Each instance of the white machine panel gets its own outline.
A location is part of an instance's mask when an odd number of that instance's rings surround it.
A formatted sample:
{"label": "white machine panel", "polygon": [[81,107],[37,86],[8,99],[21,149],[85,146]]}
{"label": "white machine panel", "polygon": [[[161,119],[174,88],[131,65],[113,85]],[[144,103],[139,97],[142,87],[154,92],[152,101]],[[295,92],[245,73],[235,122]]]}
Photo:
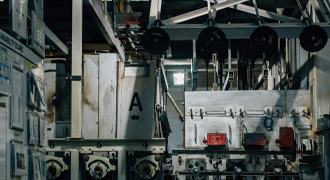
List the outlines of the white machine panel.
{"label": "white machine panel", "polygon": [[138,65],[130,65],[128,66],[121,62],[119,63],[118,86],[118,138],[153,138],[154,126],[154,122],[155,82],[155,78],[156,62],[151,62],[150,64]]}
{"label": "white machine panel", "polygon": [[[300,132],[304,134],[310,130],[309,121],[308,117],[301,114],[294,116],[288,116],[289,107],[309,107],[309,91],[301,91],[230,91],[222,92],[218,91],[208,92],[185,92],[185,109],[186,113],[185,122],[185,148],[201,149],[208,146],[203,140],[207,138],[208,133],[226,133],[226,148],[231,149],[241,149],[244,137],[244,133],[265,133],[265,138],[269,143],[269,150],[279,150],[279,147],[274,143],[279,137],[279,127],[294,127],[294,122],[299,129],[308,130]],[[264,122],[267,117],[272,118],[272,128],[266,129]],[[196,107],[199,107],[200,111],[196,110]],[[191,110],[193,113],[189,113]]]}
{"label": "white machine panel", "polygon": [[84,138],[116,138],[117,117],[116,119],[117,105],[117,64],[118,58],[117,54],[100,54],[98,55],[85,55],[84,60],[83,90],[83,111],[82,134]]}

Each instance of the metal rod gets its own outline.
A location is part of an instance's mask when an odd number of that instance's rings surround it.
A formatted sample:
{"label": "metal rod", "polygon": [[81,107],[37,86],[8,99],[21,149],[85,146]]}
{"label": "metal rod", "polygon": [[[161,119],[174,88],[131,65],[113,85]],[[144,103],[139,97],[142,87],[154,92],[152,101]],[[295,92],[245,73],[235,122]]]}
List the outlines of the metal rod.
{"label": "metal rod", "polygon": [[226,115],[226,111],[208,111],[207,110],[206,115],[212,115],[210,116],[215,115]]}
{"label": "metal rod", "polygon": [[307,14],[306,13],[305,11],[304,13],[302,6],[300,2],[300,0],[296,0],[298,7],[304,19],[304,23],[308,26],[310,25],[309,18]]}
{"label": "metal rod", "polygon": [[[165,24],[175,24],[179,23],[205,15],[209,12],[207,7],[203,8],[193,11],[183,14],[167,19],[162,22]],[[242,3],[247,1],[249,0],[231,0],[218,4],[212,5],[211,8],[216,10],[216,11],[230,7],[234,5]]]}
{"label": "metal rod", "polygon": [[180,121],[184,121],[184,115],[183,114],[177,105],[172,97],[168,91],[167,90],[166,94],[170,101],[174,107],[176,111],[179,115],[179,117]]}
{"label": "metal rod", "polygon": [[[269,11],[267,11],[263,9],[258,8],[259,16],[262,17],[270,19],[272,19],[280,21],[287,23],[297,23],[301,20],[295,18],[283,15]],[[256,14],[255,8],[247,5],[242,4],[238,4],[238,5],[230,7],[230,8],[234,9],[251,14]]]}
{"label": "metal rod", "polygon": [[197,88],[197,76],[196,61],[196,41],[197,40],[193,39],[193,55],[191,71],[192,75],[192,91],[195,91]]}
{"label": "metal rod", "polygon": [[165,92],[167,92],[169,88],[168,85],[167,77],[166,74],[164,66],[164,58],[162,58],[161,61],[161,74],[164,81],[165,86],[164,89],[165,87]]}
{"label": "metal rod", "polygon": [[207,0],[208,14],[208,18],[211,19],[212,18],[211,11],[211,7],[210,0]]}
{"label": "metal rod", "polygon": [[107,14],[107,0],[105,0],[104,3],[104,16],[108,15]]}
{"label": "metal rod", "polygon": [[209,87],[208,82],[209,78],[208,77],[208,63],[206,63],[206,80],[207,92]]}
{"label": "metal rod", "polygon": [[253,4],[256,12],[257,19],[261,18],[260,17],[257,5],[256,0],[253,0]]}
{"label": "metal rod", "polygon": [[229,73],[228,71],[227,76],[222,90],[225,91],[229,89],[230,87]]}
{"label": "metal rod", "polygon": [[228,70],[231,70],[232,67],[231,64],[232,66],[231,61],[232,58],[231,53],[231,40],[228,40]]}
{"label": "metal rod", "polygon": [[113,28],[115,32],[116,30],[116,20],[117,6],[117,0],[112,0],[113,12]]}
{"label": "metal rod", "polygon": [[[212,54],[213,64],[213,77],[214,75],[213,79],[214,77],[213,82],[213,91],[217,90],[215,89],[215,85],[217,85],[217,74],[216,69],[217,55],[218,54],[214,53]],[[220,77],[220,74],[219,75]]]}
{"label": "metal rod", "polygon": [[195,142],[197,145],[197,125],[195,124],[194,128],[195,126]]}

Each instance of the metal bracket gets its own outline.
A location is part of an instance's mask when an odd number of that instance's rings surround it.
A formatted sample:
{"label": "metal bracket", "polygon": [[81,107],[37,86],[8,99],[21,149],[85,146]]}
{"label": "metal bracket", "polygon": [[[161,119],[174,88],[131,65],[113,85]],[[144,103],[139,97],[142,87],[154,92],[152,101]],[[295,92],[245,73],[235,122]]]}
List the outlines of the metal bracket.
{"label": "metal bracket", "polygon": [[81,81],[82,80],[81,76],[71,76],[71,80],[74,81]]}
{"label": "metal bracket", "polygon": [[190,111],[187,111],[187,115],[192,116],[192,117],[195,116],[200,116],[202,120],[203,118],[206,114],[205,107],[197,106],[192,106],[194,107],[190,107],[186,108]]}

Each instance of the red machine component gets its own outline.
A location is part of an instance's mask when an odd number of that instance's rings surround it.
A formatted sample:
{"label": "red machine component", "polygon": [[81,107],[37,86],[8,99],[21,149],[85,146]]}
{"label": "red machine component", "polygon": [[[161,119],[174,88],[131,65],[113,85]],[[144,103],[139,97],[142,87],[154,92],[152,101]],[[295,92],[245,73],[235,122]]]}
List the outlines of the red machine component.
{"label": "red machine component", "polygon": [[293,147],[293,128],[289,127],[280,127],[279,133],[280,135],[280,139],[279,137],[280,143],[279,141],[280,148],[289,148]]}
{"label": "red machine component", "polygon": [[207,137],[208,145],[211,146],[226,146],[226,133],[209,133]]}
{"label": "red machine component", "polygon": [[245,133],[244,136],[244,141],[243,145],[246,147],[252,148],[256,147],[257,148],[264,147],[265,143],[265,137],[264,133]]}

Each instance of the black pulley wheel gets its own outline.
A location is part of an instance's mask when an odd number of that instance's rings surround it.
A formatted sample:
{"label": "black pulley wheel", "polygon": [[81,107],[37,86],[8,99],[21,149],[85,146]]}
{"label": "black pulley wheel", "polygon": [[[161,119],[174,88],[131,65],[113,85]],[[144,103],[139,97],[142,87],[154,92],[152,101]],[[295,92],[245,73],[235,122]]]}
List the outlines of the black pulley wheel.
{"label": "black pulley wheel", "polygon": [[301,47],[305,50],[311,52],[315,52],[320,50],[323,49],[326,44],[328,40],[328,36],[326,31],[321,27],[317,25],[311,25],[304,28],[299,37]]}
{"label": "black pulley wheel", "polygon": [[251,45],[259,51],[264,52],[264,53],[269,52],[275,49],[277,46],[278,35],[277,34],[273,29],[267,26],[260,26],[256,28],[250,36],[250,41]]}
{"label": "black pulley wheel", "polygon": [[161,28],[157,27],[152,27],[145,32],[142,38],[142,44],[145,50],[149,52],[154,54],[158,54],[163,52],[168,49],[168,48],[170,44],[170,38],[166,31]]}
{"label": "black pulley wheel", "polygon": [[214,53],[218,52],[223,48],[226,46],[226,37],[222,30],[216,27],[208,27],[204,29],[203,29],[201,33],[199,34],[198,39],[199,47],[206,53]]}

